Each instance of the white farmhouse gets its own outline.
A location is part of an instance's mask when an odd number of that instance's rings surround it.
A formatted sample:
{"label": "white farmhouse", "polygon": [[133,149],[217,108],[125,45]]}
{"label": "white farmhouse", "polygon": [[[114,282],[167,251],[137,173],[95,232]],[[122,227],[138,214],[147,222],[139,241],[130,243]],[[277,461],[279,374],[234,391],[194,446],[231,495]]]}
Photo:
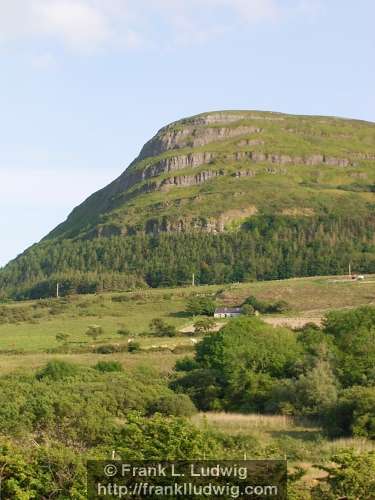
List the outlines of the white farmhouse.
{"label": "white farmhouse", "polygon": [[220,307],[215,310],[214,315],[215,318],[221,318],[236,317],[241,315],[242,313],[241,307],[231,307],[233,308],[227,307]]}

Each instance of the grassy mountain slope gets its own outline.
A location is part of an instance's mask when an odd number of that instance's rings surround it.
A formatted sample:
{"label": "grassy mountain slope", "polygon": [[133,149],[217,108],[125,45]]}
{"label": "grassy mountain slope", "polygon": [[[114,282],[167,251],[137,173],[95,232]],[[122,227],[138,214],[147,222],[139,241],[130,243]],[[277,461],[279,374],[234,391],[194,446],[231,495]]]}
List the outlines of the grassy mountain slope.
{"label": "grassy mountain slope", "polygon": [[345,271],[350,260],[358,270],[372,273],[375,269],[375,123],[329,117],[296,116],[254,111],[228,111],[202,114],[173,123],[163,128],[142,149],[137,159],[111,184],[92,195],[40,243],[31,248],[0,272],[0,289],[5,294],[34,297],[52,294],[56,280],[64,281],[65,288],[81,292],[148,285],[161,286],[188,283],[193,272],[200,283],[214,283],[320,274],[335,274]]}
{"label": "grassy mountain slope", "polygon": [[176,122],[162,129],[142,150],[139,156],[122,175],[108,186],[94,194],[72,212],[68,219],[49,234],[48,239],[59,237],[67,238],[133,234],[139,232],[206,230],[212,232],[230,229],[251,215],[275,213],[309,216],[327,211],[366,213],[374,202],[375,156],[375,124],[338,118],[293,116],[276,113],[240,112],[208,113]]}

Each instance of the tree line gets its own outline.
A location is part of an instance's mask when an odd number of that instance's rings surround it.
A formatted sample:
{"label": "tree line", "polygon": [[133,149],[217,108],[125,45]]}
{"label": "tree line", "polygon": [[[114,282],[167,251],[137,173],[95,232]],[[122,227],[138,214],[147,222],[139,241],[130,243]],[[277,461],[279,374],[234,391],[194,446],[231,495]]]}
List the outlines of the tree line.
{"label": "tree line", "polygon": [[91,240],[61,240],[45,241],[32,247],[0,271],[0,293],[3,297],[10,296],[14,298],[33,298],[53,296],[56,292],[56,281],[61,283],[61,294],[98,292],[106,290],[123,290],[144,286],[157,287],[185,285],[190,283],[194,272],[196,283],[205,284],[280,279],[302,276],[343,274],[347,272],[350,261],[353,269],[365,273],[375,272],[375,217],[370,215],[362,217],[347,217],[330,214],[317,217],[258,216],[251,219],[238,231],[217,234],[201,233],[162,233],[154,235],[142,234],[124,237],[98,238]]}

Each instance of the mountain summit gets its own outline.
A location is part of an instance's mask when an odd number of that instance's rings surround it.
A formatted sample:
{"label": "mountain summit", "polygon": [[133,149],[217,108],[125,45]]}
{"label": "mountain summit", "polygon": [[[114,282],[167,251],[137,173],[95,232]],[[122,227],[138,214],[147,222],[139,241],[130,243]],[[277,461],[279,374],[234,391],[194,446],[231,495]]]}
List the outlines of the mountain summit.
{"label": "mountain summit", "polygon": [[66,221],[51,233],[48,238],[94,237],[132,234],[143,232],[147,234],[168,231],[197,231],[222,232],[254,215],[276,213],[287,215],[311,216],[332,209],[366,211],[374,178],[375,150],[375,125],[371,123],[325,117],[292,116],[279,113],[247,111],[228,111],[207,113],[178,121],[163,128],[143,147],[139,155],[125,171],[111,184],[94,194],[72,212]]}
{"label": "mountain summit", "polygon": [[36,245],[8,265],[0,274],[0,286],[4,293],[38,296],[48,283],[56,279],[94,283],[92,290],[108,278],[112,288],[115,274],[117,283],[159,285],[187,283],[193,271],[200,282],[219,282],[344,272],[349,261],[364,271],[374,270],[374,242],[375,123],[322,116],[300,116],[258,111],[222,111],[202,114],[175,122],[161,129],[142,149],[139,155],[118,178],[74,209],[67,219]]}

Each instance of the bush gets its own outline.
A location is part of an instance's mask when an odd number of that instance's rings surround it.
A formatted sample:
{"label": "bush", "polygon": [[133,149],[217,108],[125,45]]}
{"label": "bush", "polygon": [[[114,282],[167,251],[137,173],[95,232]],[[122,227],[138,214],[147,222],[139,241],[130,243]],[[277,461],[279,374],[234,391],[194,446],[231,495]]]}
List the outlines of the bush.
{"label": "bush", "polygon": [[122,336],[125,337],[129,337],[131,334],[130,330],[124,325],[122,325],[118,328],[117,333],[117,334]]}
{"label": "bush", "polygon": [[198,409],[203,411],[216,410],[220,410],[224,407],[221,401],[223,395],[218,378],[218,374],[215,370],[198,368],[188,372],[183,376],[171,382],[171,388],[179,392],[187,393]]}
{"label": "bush", "polygon": [[270,312],[278,313],[282,313],[287,312],[290,310],[290,306],[289,305],[285,300],[281,300],[272,304],[271,307],[272,311]]}
{"label": "bush", "polygon": [[141,349],[140,343],[135,341],[133,341],[128,343],[128,352],[132,353],[139,352]]}
{"label": "bush", "polygon": [[45,367],[36,374],[36,378],[39,380],[45,379],[47,378],[56,381],[62,380],[70,377],[74,377],[78,372],[77,366],[63,361],[58,360],[54,360],[49,362]]}
{"label": "bush", "polygon": [[116,296],[112,296],[111,300],[113,301],[111,302],[115,302],[119,303],[123,302],[127,302],[131,300],[131,297],[127,295],[114,295]]}
{"label": "bush", "polygon": [[197,333],[208,333],[216,324],[215,320],[212,318],[207,317],[207,318],[200,319],[194,322],[194,332]]}
{"label": "bush", "polygon": [[116,361],[107,361],[109,362],[104,361],[100,361],[93,367],[98,371],[103,373],[108,372],[122,372],[123,370],[122,364]]}
{"label": "bush", "polygon": [[244,304],[241,309],[243,315],[250,316],[254,316],[256,311],[255,312],[255,308],[250,304]]}
{"label": "bush", "polygon": [[62,333],[60,333],[56,334],[56,337],[55,337],[57,341],[63,343],[67,343],[67,342],[71,335],[60,332]]}
{"label": "bush", "polygon": [[319,484],[312,489],[312,499],[316,500],[357,499],[368,500],[375,498],[375,453],[371,452],[363,453],[360,455],[351,450],[342,452],[331,458],[332,466],[321,468],[326,474],[319,480]]}
{"label": "bush", "polygon": [[199,365],[196,360],[191,357],[184,357],[176,362],[175,366],[175,370],[178,371],[190,371],[195,369],[199,367]]}
{"label": "bush", "polygon": [[192,401],[187,395],[183,394],[172,394],[163,396],[149,406],[148,413],[150,414],[159,413],[163,415],[170,416],[190,417],[197,411]]}
{"label": "bush", "polygon": [[104,331],[102,327],[98,325],[91,325],[90,327],[89,325],[87,332],[86,330],[86,335],[90,337],[94,340],[95,340],[101,335],[105,332]]}
{"label": "bush", "polygon": [[96,347],[95,352],[99,354],[109,354],[117,352],[121,351],[119,350],[121,349],[117,346],[112,344],[107,344],[103,345]]}
{"label": "bush", "polygon": [[286,301],[282,300],[274,302],[270,302],[258,300],[255,296],[250,296],[244,301],[243,307],[248,305],[253,307],[257,311],[264,314],[281,313],[287,312],[290,308],[289,304]]}
{"label": "bush", "polygon": [[163,320],[159,318],[154,318],[150,323],[150,329],[154,335],[163,337],[164,336],[169,337],[173,337],[177,335],[177,331],[175,326],[167,324]]}

